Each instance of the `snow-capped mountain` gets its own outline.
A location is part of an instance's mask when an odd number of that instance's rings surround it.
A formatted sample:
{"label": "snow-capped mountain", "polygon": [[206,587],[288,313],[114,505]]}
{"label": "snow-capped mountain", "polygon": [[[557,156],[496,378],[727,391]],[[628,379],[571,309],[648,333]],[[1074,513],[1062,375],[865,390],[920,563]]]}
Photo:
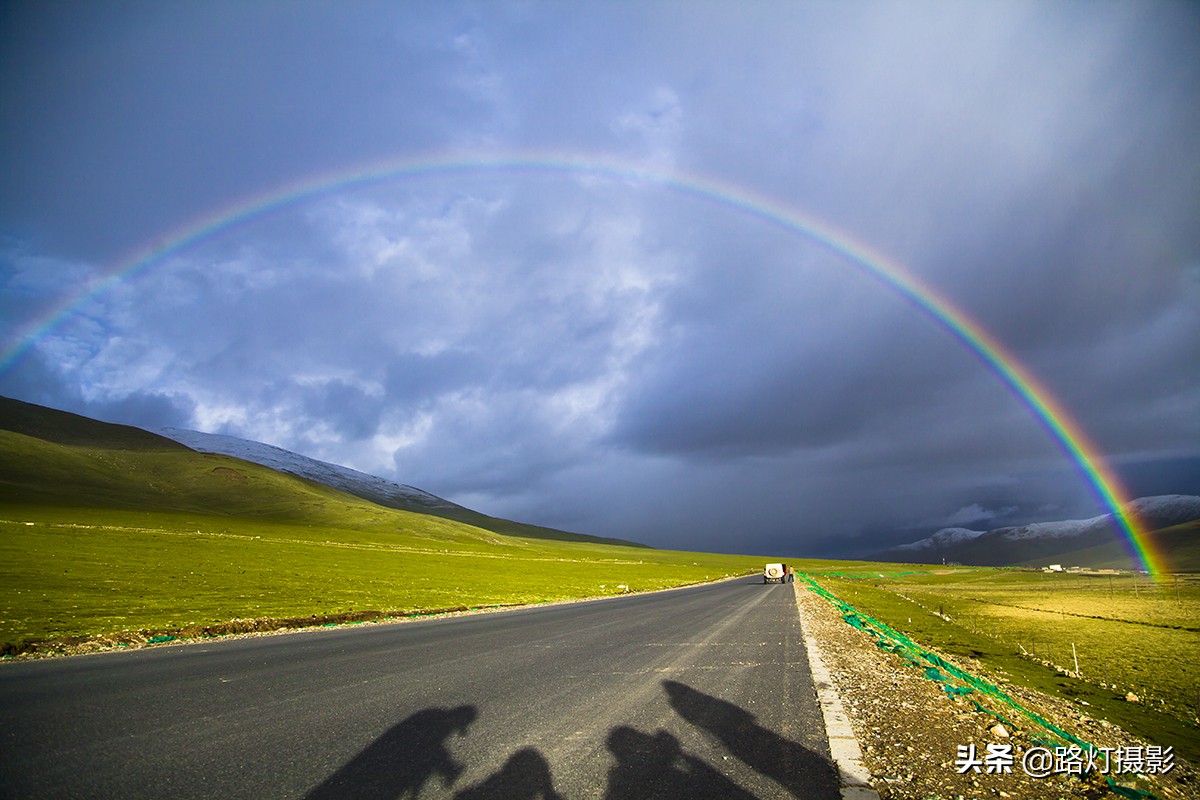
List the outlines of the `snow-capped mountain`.
{"label": "snow-capped mountain", "polygon": [[[1092,549],[1091,557],[1112,562],[1125,548],[1120,542],[1122,537],[1110,513],[1086,519],[1038,522],[981,532],[963,528],[945,528],[924,539],[895,547],[871,556],[871,560],[936,562],[943,560],[969,564],[994,566],[1030,562],[1076,551]],[[1136,499],[1123,506],[1122,513],[1134,515],[1144,530],[1157,531],[1200,520],[1200,495],[1166,495]]]}
{"label": "snow-capped mountain", "polygon": [[231,456],[314,481],[385,506],[425,513],[443,514],[447,511],[463,509],[462,507],[420,489],[391,481],[349,468],[321,461],[270,445],[229,436],[172,428],[165,428],[154,431],[197,451]]}
{"label": "snow-capped mountain", "polygon": [[[1122,513],[1126,515],[1132,514],[1147,529],[1151,530],[1168,527],[1200,518],[1200,497],[1188,495],[1166,495],[1135,499],[1122,507]],[[1098,532],[1112,530],[1112,514],[1105,514],[1087,519],[1031,523],[1026,525],[999,529],[987,532],[1009,542],[1026,540],[1064,539],[1094,535]]]}
{"label": "snow-capped mountain", "polygon": [[1165,495],[1152,497],[1141,498],[1131,501],[1125,508],[1131,508],[1139,519],[1153,521],[1152,527],[1164,527],[1200,519],[1200,496],[1186,495]]}

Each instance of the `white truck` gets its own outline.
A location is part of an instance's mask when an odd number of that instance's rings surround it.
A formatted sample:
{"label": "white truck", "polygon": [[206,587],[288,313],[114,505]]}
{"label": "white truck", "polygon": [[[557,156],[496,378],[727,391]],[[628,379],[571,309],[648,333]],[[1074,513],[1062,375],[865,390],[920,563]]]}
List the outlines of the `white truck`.
{"label": "white truck", "polygon": [[792,580],[792,569],[783,563],[767,563],[764,569],[763,578],[764,584],[773,582],[784,583]]}

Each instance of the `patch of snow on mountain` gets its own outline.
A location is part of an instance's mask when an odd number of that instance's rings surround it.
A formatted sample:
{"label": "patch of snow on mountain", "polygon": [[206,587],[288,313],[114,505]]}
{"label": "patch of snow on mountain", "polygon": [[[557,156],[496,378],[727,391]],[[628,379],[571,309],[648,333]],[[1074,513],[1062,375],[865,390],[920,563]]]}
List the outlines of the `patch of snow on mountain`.
{"label": "patch of snow on mountain", "polygon": [[231,456],[307,479],[377,502],[381,501],[426,508],[457,508],[457,505],[415,487],[397,483],[349,468],[321,461],[270,445],[230,436],[171,428],[163,428],[155,432],[200,452]]}
{"label": "patch of snow on mountain", "polygon": [[1186,495],[1163,495],[1136,499],[1125,505],[1123,511],[1132,511],[1140,518],[1155,520],[1159,524],[1167,525],[1178,524],[1200,518],[1200,496]]}
{"label": "patch of snow on mountain", "polygon": [[1020,526],[1000,529],[996,531],[1004,540],[1013,541],[1035,539],[1063,538],[1077,536],[1088,530],[1093,526],[1103,524],[1109,519],[1111,515],[1101,515],[1085,520],[1067,520],[1048,522],[1038,522]]}
{"label": "patch of snow on mountain", "polygon": [[940,529],[929,537],[918,541],[894,547],[893,550],[912,551],[930,550],[949,546],[974,539],[980,536],[985,532],[958,527]]}

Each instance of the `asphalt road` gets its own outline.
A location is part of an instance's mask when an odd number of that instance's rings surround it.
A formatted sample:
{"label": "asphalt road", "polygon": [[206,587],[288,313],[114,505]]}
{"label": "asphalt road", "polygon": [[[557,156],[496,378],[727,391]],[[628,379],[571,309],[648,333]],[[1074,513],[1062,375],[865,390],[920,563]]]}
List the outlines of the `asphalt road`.
{"label": "asphalt road", "polygon": [[466,800],[528,798],[839,798],[798,623],[792,587],[747,579],[670,592],[412,623],[366,626],[13,664],[0,666],[0,797],[336,798],[452,797]]}

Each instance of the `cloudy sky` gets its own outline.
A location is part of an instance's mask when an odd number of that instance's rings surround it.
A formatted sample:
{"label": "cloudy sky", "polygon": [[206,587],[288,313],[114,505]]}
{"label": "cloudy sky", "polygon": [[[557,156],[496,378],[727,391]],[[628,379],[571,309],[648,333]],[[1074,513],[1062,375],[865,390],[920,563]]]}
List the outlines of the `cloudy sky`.
{"label": "cloudy sky", "polygon": [[[814,221],[907,270],[1002,344],[1058,400],[1136,495],[1200,491],[1200,7],[1186,2],[219,2],[4,3],[0,13],[0,394],[143,427],[172,426],[245,436],[414,485],[490,514],[675,548],[841,555],[920,538],[945,525],[986,527],[1103,513],[1102,502],[1040,421],[981,360],[877,277],[800,231],[766,221],[754,206]],[[719,186],[727,200],[687,189]]]}

